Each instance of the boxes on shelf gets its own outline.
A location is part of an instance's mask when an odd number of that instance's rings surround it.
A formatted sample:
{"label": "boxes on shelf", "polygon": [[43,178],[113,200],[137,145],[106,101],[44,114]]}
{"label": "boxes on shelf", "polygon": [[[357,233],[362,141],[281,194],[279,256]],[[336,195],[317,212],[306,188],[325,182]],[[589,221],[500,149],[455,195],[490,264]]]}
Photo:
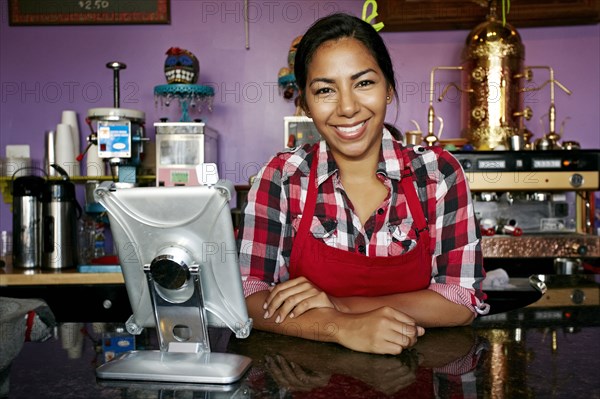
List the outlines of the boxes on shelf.
{"label": "boxes on shelf", "polygon": [[135,349],[135,337],[121,329],[113,332],[104,332],[102,335],[102,347],[105,363],[110,361],[119,356],[120,354],[131,351]]}
{"label": "boxes on shelf", "polygon": [[311,118],[304,116],[284,116],[284,147],[289,148],[301,146],[308,143],[312,144],[320,141],[321,137],[314,124]]}

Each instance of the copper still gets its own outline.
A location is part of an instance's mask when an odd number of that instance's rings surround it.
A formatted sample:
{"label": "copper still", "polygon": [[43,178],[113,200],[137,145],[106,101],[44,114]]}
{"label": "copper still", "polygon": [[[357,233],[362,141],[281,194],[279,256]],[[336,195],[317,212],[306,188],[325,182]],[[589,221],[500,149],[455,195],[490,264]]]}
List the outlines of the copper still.
{"label": "copper still", "polygon": [[469,33],[461,57],[462,91],[461,116],[462,136],[467,138],[476,148],[487,147],[492,149],[500,145],[507,145],[510,136],[518,135],[523,126],[522,118],[531,118],[531,110],[523,108],[524,66],[525,50],[518,32],[509,24],[496,19],[495,7],[492,3],[487,21],[480,24]]}
{"label": "copper still", "polygon": [[[427,135],[422,138],[423,145],[441,145],[453,152],[465,172],[472,194],[474,210],[481,227],[483,255],[488,265],[497,258],[499,267],[506,267],[506,258],[513,258],[512,268],[527,270],[538,267],[546,273],[570,274],[582,270],[595,270],[600,254],[600,237],[594,234],[594,211],[593,194],[600,186],[600,152],[596,150],[582,150],[576,141],[561,141],[565,118],[558,133],[556,127],[555,87],[570,95],[571,91],[555,79],[554,70],[549,66],[525,66],[525,48],[515,27],[496,18],[496,0],[477,2],[489,4],[489,16],[469,33],[462,51],[460,65],[432,67],[430,81]],[[434,111],[435,73],[460,71],[461,83],[447,83],[436,100],[442,101],[451,88],[461,92],[461,139],[440,140],[444,120]],[[542,89],[549,85],[550,102],[548,112],[539,119],[542,125],[541,137],[531,142],[534,134],[525,126],[534,114],[525,103],[525,93]],[[548,79],[539,84],[532,81],[534,68],[549,73]],[[440,126],[437,135],[434,131],[436,120]],[[416,139],[407,133],[407,143]]]}
{"label": "copper still", "polygon": [[[554,101],[555,85],[570,95],[571,91],[554,78],[554,70],[548,66],[524,66],[525,50],[519,34],[513,26],[496,18],[496,1],[490,0],[487,20],[474,28],[467,37],[465,46],[461,53],[461,66],[437,66],[431,69],[430,80],[431,87],[428,114],[428,133],[422,140],[428,145],[435,145],[439,138],[434,133],[434,125],[436,117],[433,105],[435,72],[442,70],[456,70],[461,72],[461,86],[451,82],[444,89],[437,100],[442,101],[449,89],[454,88],[461,92],[461,135],[477,150],[506,149],[514,150],[549,149],[563,149],[560,132],[556,132],[556,109]],[[546,85],[550,85],[550,105],[548,113],[548,129],[543,136],[534,143],[529,142],[533,135],[525,125],[525,121],[531,119],[533,113],[530,107],[524,105],[524,93],[543,89]],[[549,71],[549,79],[541,85],[532,85],[533,69],[544,69]]]}

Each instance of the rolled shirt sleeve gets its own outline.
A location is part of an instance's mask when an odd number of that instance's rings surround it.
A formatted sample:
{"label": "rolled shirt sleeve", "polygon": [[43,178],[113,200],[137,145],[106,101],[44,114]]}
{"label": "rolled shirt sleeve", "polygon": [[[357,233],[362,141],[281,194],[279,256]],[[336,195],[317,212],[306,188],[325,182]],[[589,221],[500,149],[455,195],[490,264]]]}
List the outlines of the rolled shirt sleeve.
{"label": "rolled shirt sleeve", "polygon": [[430,229],[435,232],[432,238],[435,242],[432,266],[432,282],[429,288],[453,302],[467,307],[476,314],[485,314],[489,312],[489,305],[485,303],[486,296],[481,288],[485,273],[483,266],[483,257],[481,249],[481,239],[480,232],[474,212],[470,189],[463,170],[459,162],[448,151],[440,151],[438,158],[436,172],[438,182],[435,195],[435,215],[430,215],[436,223],[430,223]]}

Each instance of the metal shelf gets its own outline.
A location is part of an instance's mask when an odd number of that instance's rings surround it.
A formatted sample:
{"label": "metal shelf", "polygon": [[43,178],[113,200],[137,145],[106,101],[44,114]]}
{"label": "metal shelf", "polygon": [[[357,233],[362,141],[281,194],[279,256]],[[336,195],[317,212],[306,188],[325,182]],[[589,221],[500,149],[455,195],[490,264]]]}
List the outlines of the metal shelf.
{"label": "metal shelf", "polygon": [[[0,189],[4,202],[8,204],[12,204],[11,181],[12,183],[13,177],[3,176],[0,179]],[[76,184],[84,184],[89,181],[113,181],[116,179],[111,176],[72,176],[68,179]],[[152,175],[141,175],[136,177],[137,181],[142,182],[148,182],[156,180],[156,176]],[[51,181],[57,181],[63,179],[58,176],[54,177],[55,176],[46,178]]]}

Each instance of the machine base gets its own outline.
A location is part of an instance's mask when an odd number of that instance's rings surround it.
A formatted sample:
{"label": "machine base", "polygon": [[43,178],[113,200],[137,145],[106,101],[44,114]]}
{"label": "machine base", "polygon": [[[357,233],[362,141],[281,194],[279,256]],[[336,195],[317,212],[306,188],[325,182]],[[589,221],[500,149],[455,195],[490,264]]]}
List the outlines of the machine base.
{"label": "machine base", "polygon": [[154,350],[144,350],[142,351],[131,351],[101,366],[96,369],[96,376],[102,379],[152,381],[217,384],[230,384],[240,379],[251,364],[251,359],[247,357],[233,354],[208,352],[204,353],[187,353],[165,352]]}

